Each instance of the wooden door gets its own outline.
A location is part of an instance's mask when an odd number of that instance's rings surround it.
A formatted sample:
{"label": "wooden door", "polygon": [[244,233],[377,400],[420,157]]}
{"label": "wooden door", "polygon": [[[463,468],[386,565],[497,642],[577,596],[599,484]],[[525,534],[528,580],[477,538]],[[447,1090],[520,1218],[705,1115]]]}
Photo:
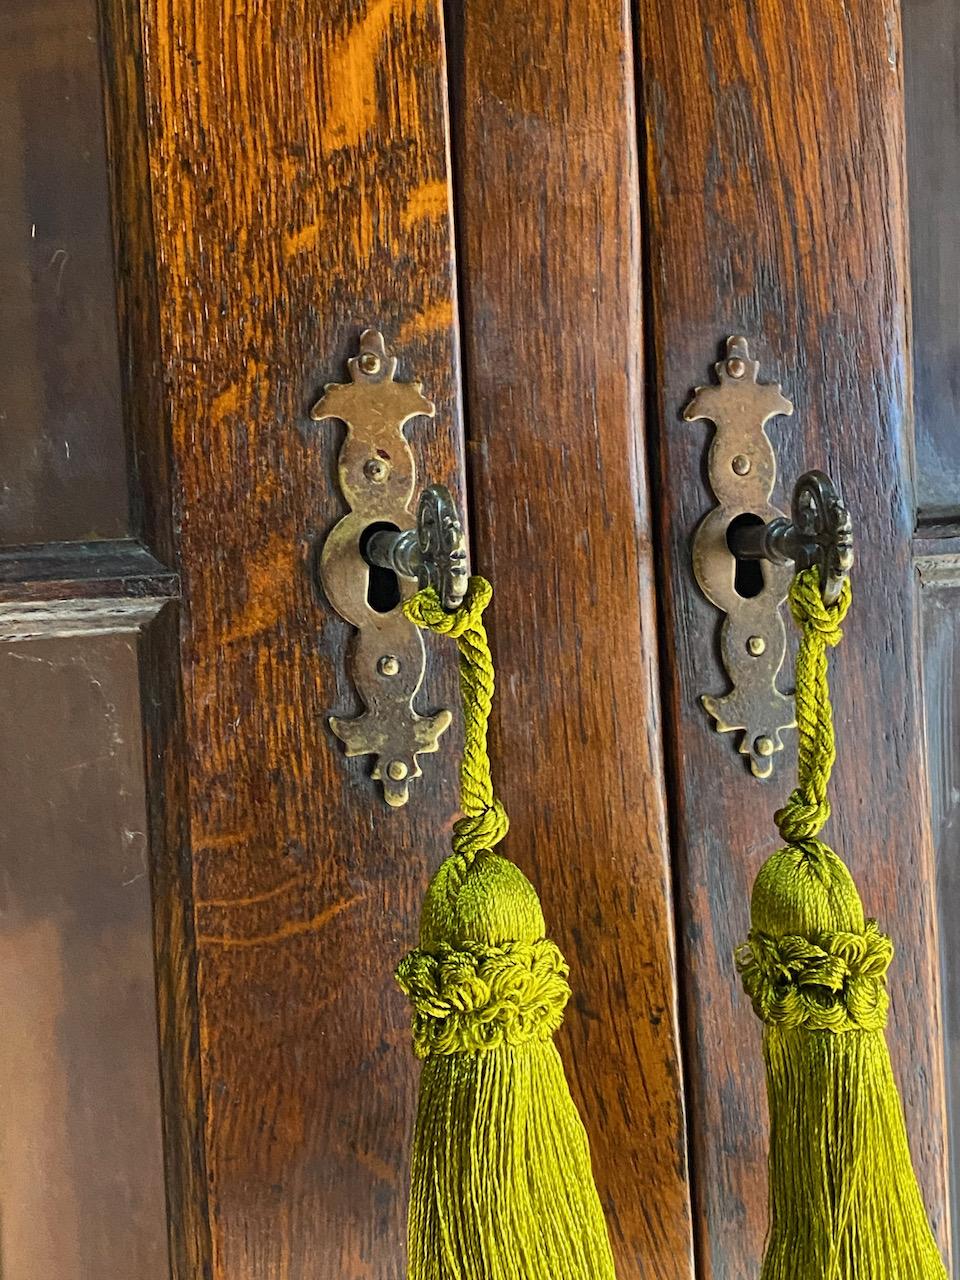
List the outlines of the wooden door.
{"label": "wooden door", "polygon": [[[0,1054],[0,1270],[5,1280],[400,1280],[417,1069],[392,967],[413,939],[425,881],[445,852],[456,807],[456,727],[444,738],[400,811],[387,808],[365,758],[346,759],[327,719],[358,707],[344,664],[350,632],[318,587],[317,548],[346,509],[335,478],[341,427],[308,416],[325,382],[341,380],[362,328],[375,325],[438,409],[407,427],[421,479],[446,482],[469,512],[474,565],[496,584],[490,627],[500,677],[492,737],[499,788],[512,819],[509,850],[539,887],[552,934],[571,961],[575,994],[558,1040],[586,1127],[621,1278],[740,1280],[756,1273],[764,1239],[766,1131],[758,1032],[730,955],[747,928],[749,885],[775,834],[771,818],[793,768],[791,742],[771,784],[755,781],[697,701],[720,680],[716,614],[693,582],[689,542],[711,499],[703,477],[707,432],[679,415],[729,334],[742,331],[798,410],[774,426],[783,500],[798,472],[820,464],[840,481],[858,532],[856,599],[836,677],[841,752],[832,832],[898,946],[890,1035],[921,1181],[944,1249],[957,1192],[947,1173],[946,1083],[956,1077],[952,851],[956,685],[952,677],[958,467],[948,428],[956,308],[917,307],[917,447],[912,426],[905,173],[922,193],[944,172],[956,114],[931,129],[949,0],[904,0],[908,88],[896,2],[657,0],[461,0],[217,0],[0,0],[0,154],[5,162],[0,224],[0,635],[8,809],[0,822],[0,1001],[6,1030]],[[948,191],[913,200],[914,296],[935,292],[951,243]],[[456,706],[452,655],[431,645],[422,706]]]}

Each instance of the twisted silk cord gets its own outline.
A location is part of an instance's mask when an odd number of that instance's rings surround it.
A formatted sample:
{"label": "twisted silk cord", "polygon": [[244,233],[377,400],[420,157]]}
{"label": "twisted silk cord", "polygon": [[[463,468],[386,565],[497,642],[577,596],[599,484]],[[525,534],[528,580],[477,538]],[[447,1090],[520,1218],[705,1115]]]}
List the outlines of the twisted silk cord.
{"label": "twisted silk cord", "polygon": [[459,679],[464,721],[464,746],[460,769],[460,804],[463,815],[454,825],[451,856],[458,862],[461,876],[466,873],[479,852],[491,849],[503,839],[509,827],[509,819],[501,803],[494,795],[487,741],[487,731],[494,690],[494,665],[482,616],[492,597],[492,586],[481,576],[472,576],[462,605],[455,611],[446,611],[432,586],[422,590],[404,603],[404,615],[418,627],[455,640],[459,650]]}
{"label": "twisted silk cord", "polygon": [[798,733],[798,784],[783,807],[774,815],[779,831],[787,842],[797,844],[807,840],[814,840],[831,815],[827,790],[836,755],[833,719],[828,680],[828,649],[837,645],[843,637],[841,627],[850,606],[851,592],[849,580],[844,582],[838,602],[827,606],[822,599],[818,569],[812,568],[795,575],[788,598],[791,612],[801,632],[796,665],[796,713]]}

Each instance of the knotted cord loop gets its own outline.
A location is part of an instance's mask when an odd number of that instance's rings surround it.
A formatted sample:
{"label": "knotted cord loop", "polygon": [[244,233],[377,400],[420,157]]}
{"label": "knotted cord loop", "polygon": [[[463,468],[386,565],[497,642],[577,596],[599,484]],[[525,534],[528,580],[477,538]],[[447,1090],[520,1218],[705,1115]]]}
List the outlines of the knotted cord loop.
{"label": "knotted cord loop", "polygon": [[479,851],[492,849],[507,833],[509,820],[503,806],[494,796],[487,744],[487,731],[494,689],[494,667],[482,616],[493,595],[490,582],[479,576],[472,576],[462,606],[453,612],[445,610],[436,591],[428,586],[406,601],[403,607],[405,616],[419,627],[456,640],[459,652],[459,678],[464,717],[464,747],[460,770],[460,804],[464,816],[454,824],[453,853],[460,855],[468,866]]}
{"label": "knotted cord loop", "polygon": [[783,807],[774,816],[784,841],[795,845],[816,837],[830,816],[827,788],[836,755],[833,721],[827,674],[827,650],[839,643],[842,636],[841,626],[849,608],[851,595],[849,581],[844,582],[838,602],[830,606],[823,603],[818,569],[814,567],[794,576],[789,595],[791,612],[801,632],[796,665],[796,712],[798,732],[798,784]]}

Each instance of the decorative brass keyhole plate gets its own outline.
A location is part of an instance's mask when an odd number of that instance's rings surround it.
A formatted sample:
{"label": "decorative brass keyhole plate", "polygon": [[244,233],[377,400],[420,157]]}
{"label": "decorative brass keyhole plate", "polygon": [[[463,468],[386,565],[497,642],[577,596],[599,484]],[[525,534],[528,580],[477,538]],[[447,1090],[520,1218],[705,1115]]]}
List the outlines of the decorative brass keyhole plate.
{"label": "decorative brass keyhole plate", "polygon": [[716,427],[708,462],[709,477],[718,504],[700,523],[693,542],[693,567],[699,586],[710,601],[725,614],[721,634],[721,654],[733,688],[723,696],[704,694],[700,699],[721,733],[743,730],[738,750],[749,757],[752,772],[761,779],[772,775],[774,754],[783,748],[780,730],[795,726],[793,701],[777,689],[777,678],[785,656],[786,638],[781,612],[793,573],[792,566],[762,561],[762,580],[754,594],[746,595],[737,589],[737,561],[727,542],[730,526],[739,516],[765,524],[783,514],[770,500],[776,478],[776,458],[764,428],[771,417],[792,415],[793,407],[778,385],[757,382],[759,363],[750,358],[747,339],[736,335],[728,339],[726,359],[714,365],[719,384],[697,388],[683,415],[687,421],[709,419]]}
{"label": "decorative brass keyhole plate", "polygon": [[[349,669],[366,709],[356,718],[330,716],[331,728],[345,745],[347,755],[375,754],[372,776],[382,781],[385,801],[394,807],[407,803],[409,780],[422,774],[417,756],[438,750],[438,739],[452,721],[449,709],[423,717],[412,706],[425,674],[425,650],[419,630],[404,617],[400,603],[381,613],[368,600],[370,567],[362,554],[361,541],[371,526],[392,526],[401,532],[416,525],[411,505],[416,485],[415,459],[402,429],[415,416],[434,417],[434,404],[424,397],[420,383],[395,382],[397,360],[387,351],[382,334],[370,328],[361,335],[359,355],[348,360],[350,383],[328,384],[311,413],[313,420],[340,419],[348,427],[338,461],[339,483],[350,510],[329,533],[320,556],[320,577],[325,594],[337,612],[358,630],[349,655]],[[397,578],[403,598],[417,588],[415,582]]]}

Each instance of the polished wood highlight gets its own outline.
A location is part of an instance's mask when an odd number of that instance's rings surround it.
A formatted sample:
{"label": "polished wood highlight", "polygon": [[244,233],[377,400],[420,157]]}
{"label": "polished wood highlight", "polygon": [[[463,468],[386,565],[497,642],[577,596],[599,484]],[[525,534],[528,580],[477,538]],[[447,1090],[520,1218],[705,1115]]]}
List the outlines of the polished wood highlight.
{"label": "polished wood highlight", "polygon": [[[143,0],[147,101],[165,408],[171,423],[184,600],[181,639],[188,790],[184,800],[193,860],[211,1277],[220,1280],[317,1275],[399,1280],[404,1271],[407,1168],[418,1069],[410,1050],[407,1008],[391,977],[395,962],[414,941],[425,878],[444,853],[456,800],[456,734],[447,735],[406,810],[385,807],[364,759],[347,760],[326,716],[356,710],[342,661],[350,630],[322,598],[315,580],[316,547],[343,512],[334,477],[341,426],[310,423],[307,412],[327,381],[341,380],[362,328],[375,323],[400,359],[399,378],[419,378],[438,407],[436,422],[408,427],[421,475],[463,492],[441,18],[438,2],[318,5],[299,0],[272,7]],[[449,651],[432,647],[422,705],[456,705],[455,664]]]}
{"label": "polished wood highlight", "polygon": [[498,785],[511,818],[509,853],[531,875],[541,894],[550,932],[571,962],[574,997],[558,1041],[587,1130],[620,1275],[679,1279],[693,1275],[658,691],[653,571],[642,408],[639,206],[631,32],[622,4],[466,0],[451,38],[469,458],[477,567],[496,584],[489,623],[500,678],[491,737]]}
{"label": "polished wood highlight", "polygon": [[732,332],[750,335],[763,368],[796,403],[795,417],[769,425],[779,458],[781,505],[800,471],[824,465],[839,483],[860,535],[847,639],[832,663],[840,756],[833,789],[834,817],[825,834],[848,858],[868,908],[895,936],[890,1040],[916,1162],[936,1232],[946,1242],[944,1117],[935,918],[910,541],[914,520],[908,484],[906,299],[901,57],[896,6],[857,0],[842,6],[817,0],[789,9],[777,0],[761,0],[736,14],[717,0],[671,5],[639,0],[645,138],[650,336],[660,495],[666,724],[673,781],[679,929],[684,965],[688,1099],[700,1271],[707,1280],[757,1273],[766,1222],[766,1124],[758,1025],[740,988],[730,953],[747,932],[749,892],[756,871],[777,840],[771,814],[792,783],[793,748],[779,757],[771,784],[760,784],[745,772],[730,738],[715,734],[697,699],[721,677],[714,641],[720,619],[694,585],[690,567],[690,535],[711,501],[702,481],[706,429],[681,421],[681,410]]}

